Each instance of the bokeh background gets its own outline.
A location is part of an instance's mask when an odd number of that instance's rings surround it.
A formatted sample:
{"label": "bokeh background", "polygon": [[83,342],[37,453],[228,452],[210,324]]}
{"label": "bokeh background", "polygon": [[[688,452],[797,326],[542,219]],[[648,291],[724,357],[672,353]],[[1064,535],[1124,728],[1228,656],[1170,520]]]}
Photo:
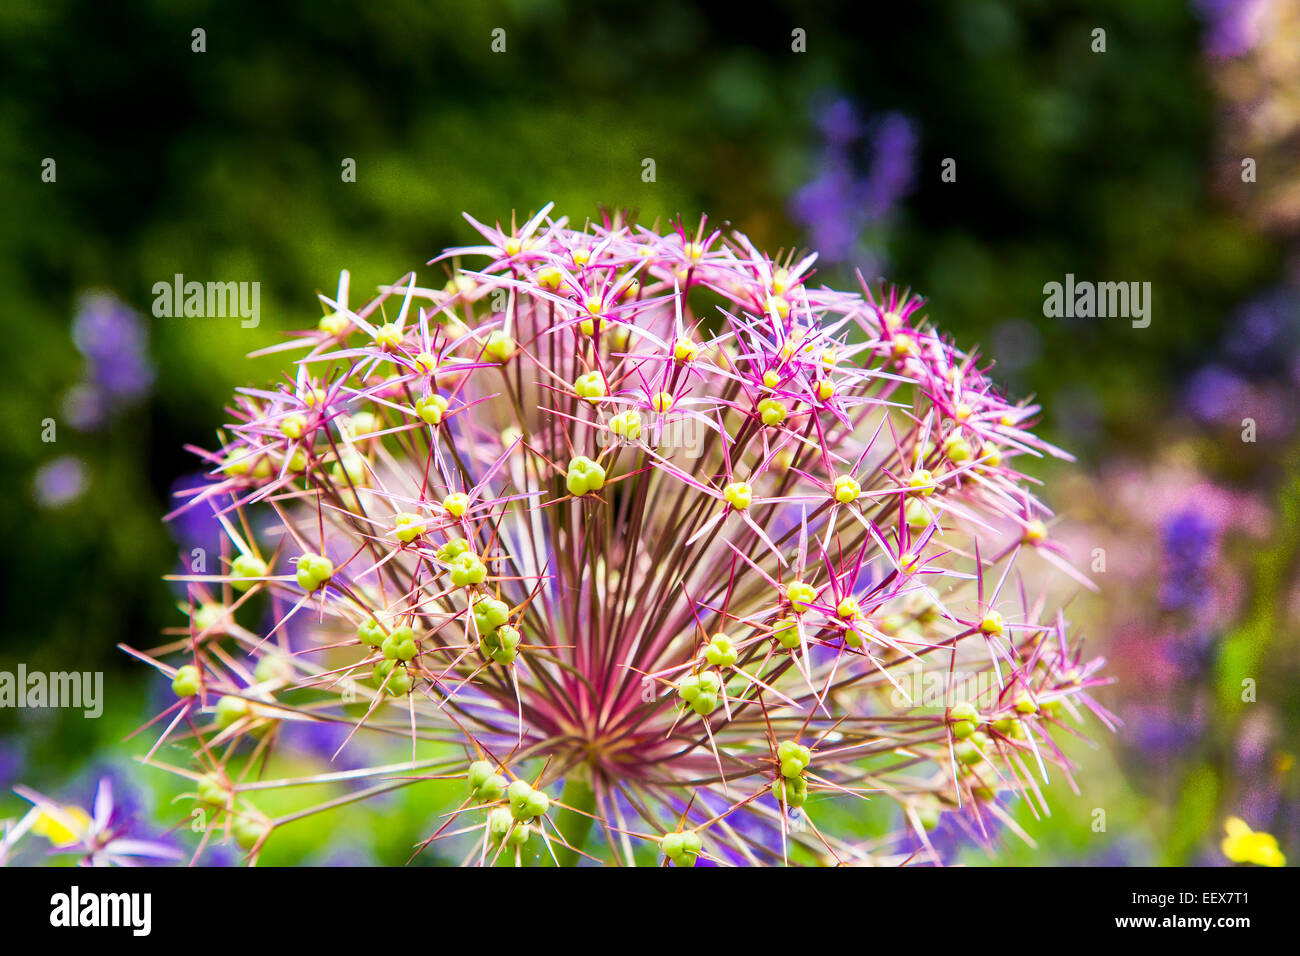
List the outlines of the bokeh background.
{"label": "bokeh background", "polygon": [[[1114,736],[1094,725],[1075,749],[1082,794],[1054,781],[1051,819],[1024,821],[1038,847],[1009,836],[989,853],[952,842],[951,859],[1032,864],[1222,864],[1223,820],[1237,815],[1299,855],[1300,596],[1300,1],[1284,0],[940,0],[902,4],[751,2],[740,15],[681,2],[624,5],[538,0],[392,3],[13,0],[0,6],[0,308],[5,332],[0,400],[0,529],[5,547],[0,669],[104,671],[106,713],[0,710],[0,819],[24,812],[16,782],[84,807],[105,774],[144,834],[161,835],[184,817],[175,780],[134,763],[147,737],[123,740],[166,699],[167,683],[117,650],[119,641],[144,647],[184,620],[166,575],[192,540],[161,522],[172,489],[198,469],[184,444],[210,444],[234,386],[268,381],[276,363],[244,356],[319,318],[316,292],[333,293],[340,268],[351,270],[355,296],[472,237],[461,210],[488,221],[555,202],[572,219],[629,206],[644,220],[730,221],[764,249],[818,248],[827,284],[885,277],[927,296],[929,314],[965,347],[979,346],[1012,396],[1037,395],[1046,408],[1043,433],[1077,453],[1079,464],[1042,471],[1063,521],[1052,530],[1087,568],[1102,548],[1101,594],[1079,596],[1071,610],[1118,680],[1101,697],[1126,723]],[[268,863],[402,863],[457,786],[433,784],[278,832],[262,857]],[[261,322],[152,317],[152,285],[178,273],[189,279],[261,282]],[[1152,283],[1152,323],[1043,317],[1043,285],[1065,277]],[[294,759],[319,770],[340,741],[305,741]],[[44,159],[56,160],[57,181],[41,181]],[[792,30],[806,30],[806,52],[792,51]],[[490,49],[495,28],[506,30],[506,52]],[[205,30],[206,52],[193,52],[193,29]]]}

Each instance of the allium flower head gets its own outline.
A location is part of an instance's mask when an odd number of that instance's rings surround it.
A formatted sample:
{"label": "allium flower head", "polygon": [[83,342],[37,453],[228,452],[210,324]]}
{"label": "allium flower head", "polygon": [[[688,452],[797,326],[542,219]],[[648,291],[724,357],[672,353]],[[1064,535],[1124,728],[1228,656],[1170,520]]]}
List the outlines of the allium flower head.
{"label": "allium flower head", "polygon": [[[202,453],[213,475],[182,507],[218,511],[226,545],[219,563],[189,575],[188,627],[144,656],[172,680],[178,700],[156,725],[194,745],[193,765],[178,768],[219,823],[209,834],[238,840],[254,857],[276,828],[351,800],[440,777],[462,779],[464,799],[429,827],[467,862],[871,863],[934,859],[926,832],[952,811],[977,835],[1013,824],[1003,805],[1018,798],[1042,807],[1047,764],[1066,765],[1052,732],[1097,707],[1088,694],[1101,661],[1084,662],[1062,616],[1020,576],[1023,561],[1068,570],[1019,465],[1024,458],[1060,453],[1030,431],[1036,408],[1004,400],[978,365],[924,322],[919,299],[894,291],[842,292],[810,285],[815,256],[772,258],[708,223],[659,231],[614,217],[576,230],[546,207],[521,227],[471,223],[484,240],[433,260],[451,279],[428,283],[409,273],[363,305],[351,305],[346,272],[321,324],[274,349],[295,356],[280,385],[239,390],[220,448]],[[345,726],[349,739],[410,740],[410,750],[384,764],[305,779],[261,779],[264,753],[289,721]],[[917,676],[979,675],[979,692],[922,701]],[[260,792],[282,785],[303,794],[303,810],[273,819],[256,807]],[[868,800],[894,808],[888,832],[863,823]],[[310,784],[354,787],[312,804]],[[254,601],[273,610],[271,626],[252,630]]]}

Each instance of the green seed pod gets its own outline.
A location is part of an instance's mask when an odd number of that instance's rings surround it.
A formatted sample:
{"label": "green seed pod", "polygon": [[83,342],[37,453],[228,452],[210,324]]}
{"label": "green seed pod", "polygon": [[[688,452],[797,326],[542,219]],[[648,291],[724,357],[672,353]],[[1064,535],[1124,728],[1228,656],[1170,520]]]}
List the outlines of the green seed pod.
{"label": "green seed pod", "polygon": [[719,701],[716,693],[702,691],[691,704],[695,713],[701,716],[708,716],[717,708]]}
{"label": "green seed pod", "polygon": [[778,801],[793,809],[801,808],[806,802],[808,793],[807,780],[801,776],[788,777],[780,776],[773,781],[772,792]]}
{"label": "green seed pod", "polygon": [[976,731],[968,739],[958,742],[954,747],[954,751],[959,761],[964,764],[971,765],[981,762],[984,758],[981,753],[988,747],[988,736],[982,732]]}
{"label": "green seed pod", "polygon": [[471,792],[479,788],[494,772],[492,764],[485,760],[476,760],[470,764],[467,777],[469,788]]}
{"label": "green seed pod", "polygon": [[[811,753],[808,747],[803,746],[794,741],[784,741],[777,747],[777,759],[781,763],[783,775],[787,777],[795,777],[802,773],[809,763],[811,758]],[[791,769],[787,773],[787,767]]]}
{"label": "green seed pod", "polygon": [[507,791],[507,795],[512,808],[517,808],[522,809],[526,804],[533,791],[532,786],[522,779],[516,779],[510,783]]}
{"label": "green seed pod", "polygon": [[242,849],[251,850],[265,835],[269,834],[271,827],[267,822],[250,818],[242,817],[233,822],[232,829],[236,842]]}
{"label": "green seed pod", "polygon": [[331,479],[339,485],[349,485],[360,486],[366,483],[368,475],[364,459],[354,453],[345,453],[331,467]]}
{"label": "green seed pod", "polygon": [[522,638],[517,628],[510,625],[503,625],[494,631],[485,632],[480,634],[478,643],[480,652],[484,657],[500,664],[507,665],[513,662],[518,656],[518,647]]}
{"label": "green seed pod", "polygon": [[471,797],[482,802],[490,803],[501,799],[506,791],[508,783],[503,776],[493,771],[492,764],[485,760],[476,761],[470,765],[469,781],[469,788]]}
{"label": "green seed pod", "polygon": [[928,831],[935,829],[939,824],[943,812],[941,803],[932,796],[928,795],[916,800],[914,808],[923,828]]}
{"label": "green seed pod", "polygon": [[197,781],[197,794],[200,801],[211,806],[218,807],[226,806],[231,796],[230,792],[221,779],[213,774],[205,774]]}
{"label": "green seed pod", "polygon": [[241,593],[246,592],[258,583],[255,579],[267,576],[268,570],[267,564],[254,556],[241,553],[232,562],[230,571],[232,576],[231,587]]}
{"label": "green seed pod", "polygon": [[414,407],[418,415],[426,424],[437,425],[441,423],[448,407],[448,400],[440,395],[433,394],[417,399]]}
{"label": "green seed pod", "polygon": [[478,633],[482,635],[492,632],[507,622],[509,617],[509,606],[502,601],[488,597],[481,597],[475,603],[473,607],[474,620]]}
{"label": "green seed pod", "polygon": [[508,833],[512,832],[511,828],[516,824],[510,810],[504,807],[494,808],[489,814],[487,824],[491,842],[500,843]]}
{"label": "green seed pod", "polygon": [[699,677],[695,675],[687,675],[679,680],[677,684],[677,691],[682,700],[688,703],[692,703],[697,699],[701,692],[700,688]]}
{"label": "green seed pod", "polygon": [[728,637],[723,634],[716,634],[705,648],[705,659],[711,667],[730,667],[736,664],[738,656],[734,646]]}
{"label": "green seed pod", "polygon": [[373,618],[362,622],[358,629],[358,639],[364,644],[375,647],[380,647],[384,642],[386,635],[382,626]]}
{"label": "green seed pod", "polygon": [[217,722],[222,729],[228,728],[237,721],[249,714],[249,703],[242,698],[230,695],[226,695],[219,699],[216,710]]}
{"label": "green seed pod", "polygon": [[424,529],[423,519],[417,514],[406,512],[394,515],[394,532],[399,541],[406,543],[412,542],[422,534]]}
{"label": "green seed pod", "polygon": [[257,683],[261,683],[273,680],[288,680],[292,677],[293,669],[291,662],[283,656],[275,653],[267,653],[260,658],[254,672],[254,678]]}
{"label": "green seed pod", "polygon": [[533,817],[543,816],[549,811],[550,803],[547,794],[539,790],[533,790],[526,802],[524,809],[528,813]]}
{"label": "green seed pod", "polygon": [[192,624],[195,631],[213,636],[223,634],[225,629],[220,627],[225,620],[228,610],[225,606],[219,603],[208,602],[200,605],[194,609],[192,617]]}
{"label": "green seed pod", "polygon": [[1027,695],[1023,695],[1016,700],[1015,708],[1019,713],[1027,715],[1037,713],[1038,709],[1038,705]]}
{"label": "green seed pod", "polygon": [[975,722],[979,722],[979,714],[977,709],[970,702],[962,701],[953,705],[949,712],[949,719],[953,722],[958,722],[962,721]]}
{"label": "green seed pod", "polygon": [[592,371],[579,376],[574,383],[575,392],[581,398],[591,401],[606,395],[607,391],[606,383],[600,371]]}
{"label": "green seed pod", "polygon": [[412,679],[408,670],[404,667],[399,666],[394,668],[387,682],[387,693],[394,697],[407,695],[412,687]]}
{"label": "green seed pod", "polygon": [[333,562],[325,556],[306,554],[298,559],[296,577],[300,587],[309,592],[313,592],[321,588],[332,576],[334,572]]}
{"label": "green seed pod", "polygon": [[759,402],[758,411],[764,424],[770,427],[774,427],[784,422],[788,414],[788,410],[784,403],[776,399],[766,398]]}
{"label": "green seed pod", "polygon": [[584,456],[575,456],[570,462],[566,476],[566,487],[569,493],[577,498],[599,491],[603,488],[606,478],[606,473],[604,468],[591,459]]}
{"label": "green seed pod", "polygon": [[816,598],[816,589],[805,583],[796,580],[786,587],[786,595],[791,603],[795,613],[800,614],[809,610],[812,603]]}
{"label": "green seed pod", "polygon": [[503,363],[509,360],[516,352],[518,347],[513,338],[502,330],[495,330],[488,335],[484,347],[485,356],[498,363]]}
{"label": "green seed pod", "polygon": [[445,562],[451,562],[460,556],[468,552],[470,548],[469,542],[462,538],[452,538],[439,547],[436,553],[438,558]]}
{"label": "green seed pod", "polygon": [[501,800],[505,793],[508,785],[507,779],[502,774],[493,774],[479,789],[477,793],[479,799],[485,802],[495,802]]}
{"label": "green seed pod", "polygon": [[171,686],[174,693],[179,697],[188,697],[196,695],[200,688],[200,673],[196,665],[183,665],[178,669]]}
{"label": "green seed pod", "polygon": [[797,623],[790,619],[780,619],[774,624],[773,636],[782,647],[788,649],[793,649],[801,645]]}
{"label": "green seed pod", "polygon": [[549,809],[549,798],[543,791],[532,788],[525,780],[514,780],[508,787],[506,793],[510,806],[510,813],[516,821],[527,822],[545,814]]}
{"label": "green seed pod", "polygon": [[631,441],[635,441],[640,438],[642,431],[642,425],[639,413],[634,410],[630,410],[611,416],[607,423],[610,429],[618,436]]}
{"label": "green seed pod", "polygon": [[677,833],[669,833],[660,839],[659,845],[665,856],[678,866],[694,866],[702,847],[702,839],[696,830]]}
{"label": "green seed pod", "polygon": [[486,578],[486,567],[476,555],[467,552],[461,554],[452,560],[450,564],[450,574],[453,585],[460,587],[482,584]]}
{"label": "green seed pod", "polygon": [[412,628],[405,625],[394,629],[381,645],[382,651],[386,658],[408,662],[416,656],[418,650],[415,636]]}

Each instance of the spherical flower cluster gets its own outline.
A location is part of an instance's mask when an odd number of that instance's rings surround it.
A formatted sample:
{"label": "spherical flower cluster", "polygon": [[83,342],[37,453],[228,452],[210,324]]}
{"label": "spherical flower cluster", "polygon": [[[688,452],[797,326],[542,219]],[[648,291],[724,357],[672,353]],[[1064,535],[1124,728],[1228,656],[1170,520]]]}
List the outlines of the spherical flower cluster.
{"label": "spherical flower cluster", "polygon": [[[204,453],[213,477],[182,505],[219,514],[227,549],[216,565],[187,573],[189,625],[173,642],[139,654],[172,679],[177,701],[157,725],[193,744],[193,764],[170,769],[189,778],[226,837],[240,837],[253,859],[278,827],[353,800],[434,779],[462,778],[465,797],[427,835],[458,847],[466,863],[879,864],[933,859],[925,833],[949,812],[980,833],[1016,798],[1041,802],[1049,762],[1068,766],[1052,735],[1090,709],[1099,661],[1084,662],[1061,614],[1028,591],[1019,562],[1042,561],[1071,574],[1018,460],[1057,452],[1029,430],[1037,409],[1002,398],[977,363],[925,325],[917,298],[891,291],[841,292],[809,285],[815,255],[770,259],[740,235],[700,226],[657,231],[614,217],[576,230],[547,207],[520,227],[474,225],[485,242],[448,251],[435,262],[458,266],[444,286],[407,275],[361,307],[349,306],[347,273],[318,326],[273,349],[299,353],[283,385],[239,390],[220,448]],[[346,724],[350,738],[410,739],[410,759],[308,779],[265,779],[265,756],[283,725],[296,721]],[[263,790],[315,784],[356,788],[275,818],[256,807]],[[979,677],[979,693],[924,699],[916,675]]]}

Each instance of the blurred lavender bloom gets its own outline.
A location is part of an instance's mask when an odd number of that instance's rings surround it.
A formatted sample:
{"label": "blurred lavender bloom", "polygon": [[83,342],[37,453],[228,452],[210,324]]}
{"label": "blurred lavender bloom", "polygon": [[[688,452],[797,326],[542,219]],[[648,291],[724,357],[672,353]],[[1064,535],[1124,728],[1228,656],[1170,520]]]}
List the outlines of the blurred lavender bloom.
{"label": "blurred lavender bloom", "polygon": [[1120,839],[1112,842],[1105,848],[1076,863],[1067,863],[1067,865],[1094,867],[1126,867],[1150,865],[1147,852],[1144,847],[1132,840]]}
{"label": "blurred lavender bloom", "polygon": [[40,467],[33,477],[32,492],[37,503],[42,507],[50,509],[60,508],[78,499],[84,492],[88,483],[84,465],[80,458],[70,455],[66,455],[55,459]]}
{"label": "blurred lavender bloom", "polygon": [[1217,558],[1217,530],[1213,521],[1195,506],[1190,506],[1165,517],[1161,526],[1162,561],[1161,604],[1166,610],[1187,610],[1195,608],[1206,593],[1208,573]]}
{"label": "blurred lavender bloom", "polygon": [[109,399],[110,405],[119,408],[131,404],[147,393],[153,382],[154,371],[148,356],[146,331],[140,316],[110,294],[92,293],[83,297],[73,322],[73,337],[75,345],[88,361],[89,380]]}
{"label": "blurred lavender bloom", "polygon": [[106,403],[103,395],[96,387],[83,382],[72,387],[65,394],[62,400],[62,412],[65,420],[74,428],[81,431],[93,431],[103,427],[108,418]]}
{"label": "blurred lavender bloom", "polygon": [[293,752],[314,754],[330,763],[331,772],[357,770],[368,766],[371,759],[372,750],[354,737],[351,741],[347,741],[352,725],[322,721],[286,721],[281,729],[281,742]]}
{"label": "blurred lavender bloom", "polygon": [[1185,387],[1185,403],[1191,415],[1206,423],[1222,423],[1235,415],[1240,408],[1249,406],[1250,386],[1233,372],[1219,365],[1209,365],[1193,374]]}
{"label": "blurred lavender bloom", "polygon": [[851,257],[860,228],[860,214],[856,209],[855,194],[860,191],[860,184],[854,177],[852,171],[838,156],[823,157],[821,171],[813,180],[797,192],[793,200],[792,214],[796,221],[809,230],[813,244],[827,261],[842,262]]}
{"label": "blurred lavender bloom", "polygon": [[[221,528],[213,506],[214,502],[204,501],[182,511],[175,512],[167,523],[168,528],[179,547],[188,554],[201,547],[208,556],[219,555],[221,546]],[[179,477],[172,483],[169,493],[169,501],[184,501],[196,496],[194,490],[211,483],[211,479],[202,472]]]}
{"label": "blurred lavender bloom", "polygon": [[1206,673],[1215,660],[1218,648],[1218,634],[1200,629],[1167,638],[1160,648],[1161,656],[1167,661],[1171,670],[1187,678]]}
{"label": "blurred lavender bloom", "polygon": [[[889,220],[898,202],[909,192],[914,181],[917,139],[914,123],[901,113],[890,113],[869,122],[863,118],[854,102],[840,96],[817,111],[816,125],[824,141],[819,152],[816,175],[793,195],[790,207],[792,218],[809,231],[811,241],[827,262],[844,262],[861,253],[859,247],[861,234],[870,225]],[[867,171],[861,172],[862,139],[869,138]]]}
{"label": "blurred lavender bloom", "polygon": [[909,193],[913,184],[915,172],[915,154],[919,143],[914,123],[901,113],[889,113],[882,118],[873,138],[871,167],[863,186],[863,197],[867,218],[874,220],[881,220],[891,215],[897,203]]}
{"label": "blurred lavender bloom", "polygon": [[1134,746],[1149,758],[1160,760],[1176,757],[1187,751],[1200,732],[1197,722],[1174,714],[1169,708],[1160,706],[1141,707],[1136,713],[1125,715],[1125,722],[1128,727],[1127,736]]}
{"label": "blurred lavender bloom", "polygon": [[0,742],[0,791],[8,791],[22,773],[25,765],[25,755],[20,740]]}
{"label": "blurred lavender bloom", "polygon": [[1237,57],[1249,52],[1260,39],[1260,24],[1271,0],[1194,0],[1192,7],[1206,22],[1204,41],[1206,52],[1215,57]]}
{"label": "blurred lavender bloom", "polygon": [[854,103],[847,98],[839,97],[819,111],[817,118],[818,128],[829,144],[847,147],[857,140],[863,132],[863,121]]}
{"label": "blurred lavender bloom", "polygon": [[[984,812],[977,818],[970,804],[961,809],[947,808],[939,818],[938,824],[927,832],[926,836],[942,864],[946,866],[955,863],[964,850],[974,847],[987,846],[1001,830],[1001,824],[992,813]],[[923,854],[924,846],[916,832],[909,828],[900,850],[904,854]]]}
{"label": "blurred lavender bloom", "polygon": [[1282,286],[1247,302],[1238,309],[1230,325],[1231,332],[1224,339],[1225,350],[1243,370],[1285,373],[1287,361],[1295,352],[1296,333],[1300,325],[1300,298],[1294,289]]}

